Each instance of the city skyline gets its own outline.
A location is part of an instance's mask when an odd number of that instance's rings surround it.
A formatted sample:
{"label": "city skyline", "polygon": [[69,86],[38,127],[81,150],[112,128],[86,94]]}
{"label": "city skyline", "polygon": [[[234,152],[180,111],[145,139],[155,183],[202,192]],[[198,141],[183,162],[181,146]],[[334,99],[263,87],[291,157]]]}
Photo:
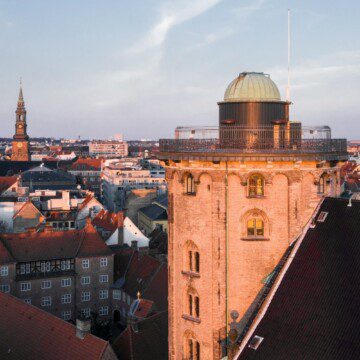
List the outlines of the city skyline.
{"label": "city skyline", "polygon": [[176,125],[216,125],[218,113],[216,102],[221,100],[227,83],[243,71],[265,71],[277,83],[284,99],[286,80],[286,20],[287,7],[292,9],[292,97],[291,120],[301,120],[304,125],[328,124],[338,137],[356,138],[359,126],[356,122],[360,107],[356,96],[359,90],[360,66],[359,26],[356,21],[356,14],[360,8],[357,2],[348,0],[347,7],[332,1],[330,7],[326,1],[297,3],[293,1],[259,1],[203,0],[202,1],[174,2],[153,1],[129,3],[125,6],[114,1],[107,1],[100,4],[93,1],[60,4],[41,1],[27,1],[0,2],[0,40],[2,47],[0,90],[3,96],[0,108],[3,136],[12,136],[19,82],[22,76],[30,137],[49,136],[59,137],[108,138],[114,133],[123,132],[126,139],[172,137]]}

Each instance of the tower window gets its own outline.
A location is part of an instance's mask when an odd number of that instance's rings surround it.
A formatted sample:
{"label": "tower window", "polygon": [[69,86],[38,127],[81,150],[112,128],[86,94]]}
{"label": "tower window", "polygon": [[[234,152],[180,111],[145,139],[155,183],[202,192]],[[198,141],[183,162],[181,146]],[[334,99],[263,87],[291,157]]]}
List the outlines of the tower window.
{"label": "tower window", "polygon": [[264,223],[262,219],[258,218],[253,218],[247,221],[247,235],[250,236],[264,236]]}
{"label": "tower window", "polygon": [[330,183],[330,179],[328,175],[327,174],[323,174],[320,178],[318,185],[318,193],[321,194],[325,194],[327,190],[327,184]]}
{"label": "tower window", "polygon": [[249,179],[249,197],[253,197],[262,196],[264,195],[264,179],[259,175],[252,175]]}
{"label": "tower window", "polygon": [[189,264],[189,271],[199,273],[200,269],[200,256],[199,252],[195,251],[190,251],[188,252]]}
{"label": "tower window", "polygon": [[187,359],[192,360],[200,360],[200,345],[198,341],[191,339],[188,340]]}
{"label": "tower window", "polygon": [[189,294],[188,297],[188,305],[189,315],[193,317],[199,318],[200,316],[200,308],[199,297],[195,295],[191,294]]}
{"label": "tower window", "polygon": [[186,178],[186,194],[193,195],[195,194],[195,183],[194,178],[190,173]]}

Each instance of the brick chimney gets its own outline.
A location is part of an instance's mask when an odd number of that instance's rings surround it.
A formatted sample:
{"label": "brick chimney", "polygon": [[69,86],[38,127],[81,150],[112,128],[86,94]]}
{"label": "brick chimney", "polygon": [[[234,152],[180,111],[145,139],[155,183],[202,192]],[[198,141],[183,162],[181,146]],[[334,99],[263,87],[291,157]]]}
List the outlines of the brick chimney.
{"label": "brick chimney", "polygon": [[91,320],[89,319],[78,319],[80,318],[76,319],[76,336],[81,339],[84,339],[85,335],[88,333],[90,334],[91,326]]}

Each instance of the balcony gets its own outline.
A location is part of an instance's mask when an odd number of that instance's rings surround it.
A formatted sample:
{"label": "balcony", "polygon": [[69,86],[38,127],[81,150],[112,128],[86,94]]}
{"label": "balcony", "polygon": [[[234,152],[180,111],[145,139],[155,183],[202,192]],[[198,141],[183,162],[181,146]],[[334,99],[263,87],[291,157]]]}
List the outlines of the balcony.
{"label": "balcony", "polygon": [[317,160],[347,160],[347,144],[346,139],[331,139],[331,129],[327,126],[319,127],[303,127],[300,123],[291,122],[284,124],[278,124],[253,127],[237,126],[203,127],[190,128],[180,127],[175,130],[175,139],[160,139],[160,158],[164,160],[169,159],[198,159],[206,157],[210,160],[235,160],[246,157],[252,159],[263,157],[269,161],[269,157],[280,158],[289,158],[289,160],[309,158]]}

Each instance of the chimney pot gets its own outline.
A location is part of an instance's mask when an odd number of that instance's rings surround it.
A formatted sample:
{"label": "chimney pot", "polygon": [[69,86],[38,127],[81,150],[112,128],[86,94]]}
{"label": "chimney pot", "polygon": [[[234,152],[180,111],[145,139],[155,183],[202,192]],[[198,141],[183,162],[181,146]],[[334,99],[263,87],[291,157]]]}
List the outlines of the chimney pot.
{"label": "chimney pot", "polygon": [[76,319],[76,336],[81,339],[85,339],[84,338],[87,333],[90,333],[91,327],[91,320],[89,319],[78,319],[80,318]]}

